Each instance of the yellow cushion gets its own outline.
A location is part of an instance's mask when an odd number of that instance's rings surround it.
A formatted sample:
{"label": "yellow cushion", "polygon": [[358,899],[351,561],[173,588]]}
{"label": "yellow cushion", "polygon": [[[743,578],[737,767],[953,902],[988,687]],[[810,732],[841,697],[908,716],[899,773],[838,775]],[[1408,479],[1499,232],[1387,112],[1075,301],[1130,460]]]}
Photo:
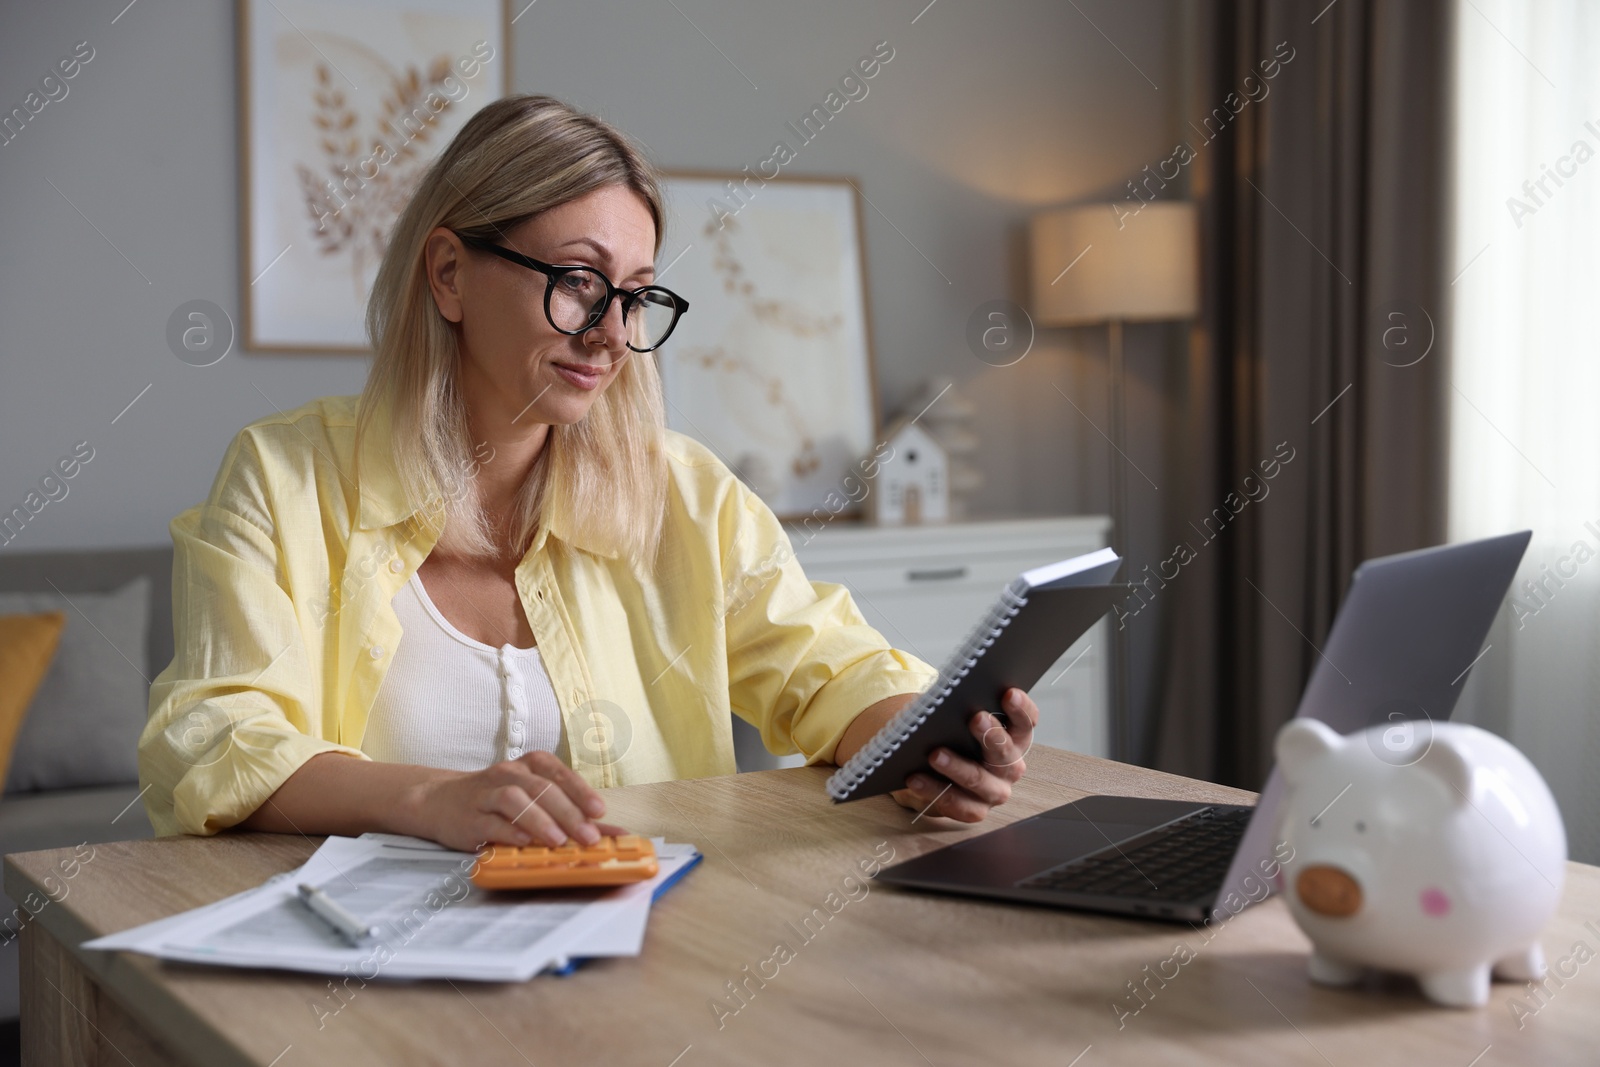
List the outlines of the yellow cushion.
{"label": "yellow cushion", "polygon": [[29,706],[51,663],[66,621],[64,613],[53,612],[44,614],[0,616],[0,783],[5,780],[13,754],[14,744]]}

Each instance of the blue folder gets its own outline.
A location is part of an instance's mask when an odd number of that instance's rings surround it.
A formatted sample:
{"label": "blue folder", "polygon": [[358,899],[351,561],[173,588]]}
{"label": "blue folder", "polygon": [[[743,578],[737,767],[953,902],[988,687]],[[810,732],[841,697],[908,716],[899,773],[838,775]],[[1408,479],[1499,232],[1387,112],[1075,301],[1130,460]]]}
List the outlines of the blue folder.
{"label": "blue folder", "polygon": [[[651,901],[652,905],[668,890],[678,883],[691,870],[701,862],[704,853],[698,852],[673,874],[657,886],[653,892]],[[560,977],[565,977],[574,973],[580,965],[592,957],[573,957],[558,966],[554,966],[545,970],[542,974]]]}

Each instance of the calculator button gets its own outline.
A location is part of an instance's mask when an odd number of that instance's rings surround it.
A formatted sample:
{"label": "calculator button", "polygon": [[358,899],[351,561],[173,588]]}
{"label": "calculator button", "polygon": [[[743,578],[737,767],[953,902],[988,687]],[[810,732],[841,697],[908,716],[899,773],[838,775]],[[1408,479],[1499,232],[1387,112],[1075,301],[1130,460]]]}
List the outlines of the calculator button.
{"label": "calculator button", "polygon": [[635,835],[626,835],[619,838],[602,837],[595,845],[586,847],[570,842],[558,847],[532,846],[487,849],[481,853],[471,879],[481,888],[502,889],[620,885],[653,877],[659,870],[652,843]]}

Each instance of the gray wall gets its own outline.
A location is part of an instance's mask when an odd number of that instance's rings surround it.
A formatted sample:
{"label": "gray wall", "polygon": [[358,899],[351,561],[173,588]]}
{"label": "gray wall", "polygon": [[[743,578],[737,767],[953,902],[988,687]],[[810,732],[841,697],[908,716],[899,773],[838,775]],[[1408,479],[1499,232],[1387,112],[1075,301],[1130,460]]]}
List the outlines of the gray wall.
{"label": "gray wall", "polygon": [[[984,488],[976,504],[979,515],[1106,511],[1106,442],[1052,387],[1058,384],[1104,428],[1103,330],[1042,330],[1032,352],[1014,367],[990,368],[966,349],[964,327],[976,306],[995,297],[1026,301],[1025,221],[1035,207],[1124,194],[1123,182],[1171,151],[1182,106],[1178,13],[1170,0],[961,2],[753,4],[706,0],[586,4],[543,0],[518,18],[512,40],[515,89],[550,92],[621,125],[669,169],[733,169],[756,164],[876,41],[889,41],[895,56],[786,171],[853,176],[867,195],[865,242],[881,415],[895,415],[924,378],[950,374],[982,411]],[[177,305],[200,297],[238,314],[241,289],[233,4],[195,0],[9,3],[0,14],[0,112],[11,110],[81,40],[96,50],[61,100],[50,103],[0,155],[0,508],[8,512],[77,441],[92,444],[96,456],[3,552],[166,542],[169,519],[204,496],[228,439],[248,421],[319,395],[359,391],[363,359],[234,354],[206,369],[183,364],[167,349],[165,323]],[[1168,446],[1158,428],[1176,333],[1153,325],[1129,329],[1131,455],[1157,481]],[[1159,558],[1159,496],[1129,473],[1135,524],[1153,542],[1135,560]]]}

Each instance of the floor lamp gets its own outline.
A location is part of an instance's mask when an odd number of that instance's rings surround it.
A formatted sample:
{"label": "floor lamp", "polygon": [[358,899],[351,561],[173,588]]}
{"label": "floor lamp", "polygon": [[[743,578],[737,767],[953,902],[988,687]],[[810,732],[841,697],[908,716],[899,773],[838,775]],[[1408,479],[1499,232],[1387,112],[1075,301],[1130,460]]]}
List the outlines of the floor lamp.
{"label": "floor lamp", "polygon": [[[1199,296],[1198,214],[1192,202],[1092,203],[1034,214],[1030,225],[1031,299],[1034,321],[1041,326],[1109,325],[1110,486],[1113,526],[1112,547],[1127,558],[1127,466],[1123,324],[1128,322],[1187,319],[1198,313]],[[1129,711],[1131,680],[1126,628],[1114,628],[1113,759],[1136,762]],[[1122,573],[1131,581],[1134,569],[1130,560]]]}

